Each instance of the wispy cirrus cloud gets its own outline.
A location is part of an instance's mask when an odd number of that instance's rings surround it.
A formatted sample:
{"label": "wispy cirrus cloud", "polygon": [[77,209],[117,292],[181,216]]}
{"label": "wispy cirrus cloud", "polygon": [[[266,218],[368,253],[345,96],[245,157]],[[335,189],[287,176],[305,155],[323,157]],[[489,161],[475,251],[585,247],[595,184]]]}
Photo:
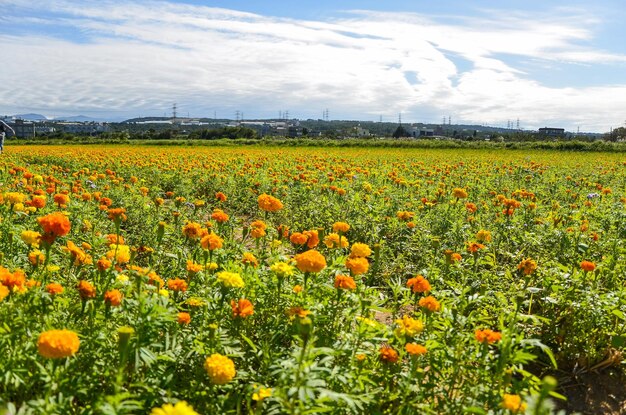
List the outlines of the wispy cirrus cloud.
{"label": "wispy cirrus cloud", "polygon": [[0,29],[3,56],[10,56],[0,73],[0,114],[33,109],[48,114],[77,113],[163,114],[174,102],[193,115],[233,116],[235,110],[242,110],[249,116],[274,117],[280,109],[289,109],[293,116],[318,118],[325,107],[337,118],[374,119],[380,114],[390,117],[402,112],[405,119],[431,122],[451,113],[458,122],[497,123],[520,116],[530,128],[553,123],[571,128],[580,124],[590,130],[603,130],[619,122],[626,107],[626,79],[606,85],[587,85],[583,80],[570,86],[551,86],[518,61],[540,62],[569,71],[573,65],[591,71],[599,63],[620,68],[626,61],[626,56],[593,46],[594,28],[601,22],[591,14],[578,10],[561,11],[559,17],[510,14],[502,18],[497,10],[484,10],[478,18],[354,10],[327,21],[288,19],[224,9],[165,2],[84,1],[1,1],[13,30]]}

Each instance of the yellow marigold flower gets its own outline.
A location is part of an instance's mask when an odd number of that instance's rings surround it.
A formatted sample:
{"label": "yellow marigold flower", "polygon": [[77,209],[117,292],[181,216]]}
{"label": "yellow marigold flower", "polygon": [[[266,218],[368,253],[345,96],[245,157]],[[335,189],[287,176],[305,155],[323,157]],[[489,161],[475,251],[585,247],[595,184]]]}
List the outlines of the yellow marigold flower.
{"label": "yellow marigold flower", "polygon": [[479,230],[476,235],[476,239],[481,242],[489,242],[492,240],[492,236],[490,231],[484,230]]}
{"label": "yellow marigold flower", "polygon": [[129,262],[131,256],[130,251],[130,247],[127,245],[121,245],[111,244],[108,251],[106,255],[109,259],[115,258],[117,264],[123,264]]}
{"label": "yellow marigold flower", "polygon": [[205,362],[204,367],[212,384],[221,385],[228,383],[235,377],[236,373],[234,362],[227,357],[217,353],[215,353],[208,357]]}
{"label": "yellow marigold flower", "polygon": [[271,397],[272,393],[272,389],[270,388],[260,388],[257,392],[253,393],[252,398],[255,401],[261,401],[269,397]]}
{"label": "yellow marigold flower", "polygon": [[68,330],[51,330],[41,333],[38,339],[38,350],[40,355],[46,358],[60,358],[72,356],[78,351],[80,344],[78,336],[75,332]]}
{"label": "yellow marigold flower", "polygon": [[5,286],[1,284],[0,285],[0,301],[4,300],[9,294],[10,293],[9,289]]}
{"label": "yellow marigold flower", "polygon": [[468,197],[468,194],[466,190],[462,188],[454,188],[452,194],[453,192],[453,196],[459,199],[463,199]]}
{"label": "yellow marigold flower", "polygon": [[13,205],[19,203],[23,203],[26,198],[26,195],[18,192],[9,192],[4,194],[4,200],[8,202]]}
{"label": "yellow marigold flower", "polygon": [[362,257],[353,257],[351,256],[346,259],[345,265],[350,271],[352,275],[359,275],[367,273],[369,267],[369,263],[367,259]]}
{"label": "yellow marigold flower", "polygon": [[323,255],[316,250],[310,250],[303,253],[299,254],[294,257],[298,269],[303,272],[312,272],[316,273],[321,271],[327,266],[326,261]]}
{"label": "yellow marigold flower", "polygon": [[270,270],[280,277],[284,277],[283,278],[292,276],[294,273],[294,268],[290,265],[288,263],[282,262],[276,262],[270,266]]}
{"label": "yellow marigold flower", "polygon": [[217,278],[225,287],[236,288],[242,288],[246,285],[243,280],[239,274],[231,272],[223,271],[217,274]]}
{"label": "yellow marigold flower", "polygon": [[344,248],[348,246],[349,242],[347,238],[336,233],[330,233],[324,238],[324,242],[327,247],[330,248],[340,248],[338,247]]}
{"label": "yellow marigold flower", "polygon": [[527,404],[522,401],[520,396],[516,394],[504,394],[503,396],[502,407],[513,412],[513,413],[526,412]]}
{"label": "yellow marigold flower", "polygon": [[342,222],[335,222],[332,226],[332,228],[333,232],[337,232],[346,233],[350,229],[350,225],[348,223]]}
{"label": "yellow marigold flower", "polygon": [[263,194],[258,197],[258,205],[261,210],[269,212],[274,212],[282,209],[283,205],[280,200],[272,196],[265,194]]}
{"label": "yellow marigold flower", "polygon": [[372,252],[370,248],[367,244],[357,242],[352,245],[351,250],[351,256],[356,257],[368,257],[370,256]]}
{"label": "yellow marigold flower", "polygon": [[41,233],[34,231],[26,230],[21,233],[21,238],[23,242],[32,247],[38,248],[37,247],[39,246],[39,242],[41,237]]}
{"label": "yellow marigold flower", "polygon": [[529,275],[533,273],[536,269],[537,265],[535,261],[529,258],[522,260],[518,266],[517,269],[522,271],[524,275]]}
{"label": "yellow marigold flower", "polygon": [[404,315],[402,319],[397,319],[395,322],[398,326],[395,331],[396,335],[400,337],[412,337],[421,332],[424,327],[422,321],[414,319],[408,315]]}
{"label": "yellow marigold flower", "polygon": [[169,404],[165,404],[159,408],[153,408],[150,415],[201,415],[192,409],[193,408],[184,401],[178,401],[175,405]]}

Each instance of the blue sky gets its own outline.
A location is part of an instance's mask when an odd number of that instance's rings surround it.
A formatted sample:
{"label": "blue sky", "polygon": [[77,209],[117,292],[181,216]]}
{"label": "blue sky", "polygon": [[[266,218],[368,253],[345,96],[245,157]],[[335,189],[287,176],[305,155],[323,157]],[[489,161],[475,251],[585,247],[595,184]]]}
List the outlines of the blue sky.
{"label": "blue sky", "polygon": [[624,124],[626,120],[626,9],[618,0],[584,1],[392,1],[230,1],[0,0],[0,40],[4,60],[0,74],[0,115],[34,112],[48,116],[83,115],[118,119],[169,113],[175,101],[182,115],[233,118],[238,110],[247,118],[270,118],[286,110],[296,118],[320,118],[327,107],[332,119],[396,120],[400,112],[406,122],[439,122],[443,116],[452,116],[452,122],[506,126],[507,121],[520,119],[520,126],[530,129],[551,126],[602,132]]}

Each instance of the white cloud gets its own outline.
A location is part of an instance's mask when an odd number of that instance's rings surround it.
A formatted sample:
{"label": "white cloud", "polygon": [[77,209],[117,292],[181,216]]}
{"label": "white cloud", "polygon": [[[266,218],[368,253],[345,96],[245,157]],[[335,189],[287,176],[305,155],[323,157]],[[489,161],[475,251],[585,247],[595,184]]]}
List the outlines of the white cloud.
{"label": "white cloud", "polygon": [[[122,3],[118,1],[82,2],[33,0],[28,2],[1,0],[14,9],[33,11],[44,8],[52,12],[41,25],[69,27],[88,39],[79,41],[37,34],[0,35],[5,60],[0,77],[0,113],[35,109],[46,114],[126,111],[129,116],[165,113],[174,101],[183,111],[210,117],[216,109],[220,115],[232,117],[237,108],[250,115],[275,116],[280,109],[289,109],[293,116],[318,118],[327,106],[335,117],[374,119],[380,114],[393,117],[401,111],[404,119],[437,122],[440,115],[452,113],[454,120],[497,123],[512,117],[523,117],[529,127],[556,124],[572,128],[579,124],[590,130],[604,130],[620,122],[626,106],[626,85],[554,87],[543,85],[503,56],[508,55],[555,64],[565,61],[586,66],[598,61],[618,65],[626,61],[626,56],[592,48],[594,20],[583,13],[572,12],[561,18],[513,15],[493,21],[496,11],[485,11],[483,17],[474,19],[363,11],[350,12],[343,18],[325,22],[278,18],[224,9],[159,2]],[[469,64],[464,68],[455,63],[455,55]],[[33,23],[42,17],[30,17]]]}

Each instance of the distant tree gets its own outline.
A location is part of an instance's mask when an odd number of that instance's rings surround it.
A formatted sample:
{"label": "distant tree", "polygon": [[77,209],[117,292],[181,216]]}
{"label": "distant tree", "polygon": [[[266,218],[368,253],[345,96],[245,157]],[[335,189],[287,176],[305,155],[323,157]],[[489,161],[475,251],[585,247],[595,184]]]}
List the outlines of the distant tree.
{"label": "distant tree", "polygon": [[392,135],[393,138],[408,137],[410,137],[411,136],[405,128],[401,125],[400,124]]}

